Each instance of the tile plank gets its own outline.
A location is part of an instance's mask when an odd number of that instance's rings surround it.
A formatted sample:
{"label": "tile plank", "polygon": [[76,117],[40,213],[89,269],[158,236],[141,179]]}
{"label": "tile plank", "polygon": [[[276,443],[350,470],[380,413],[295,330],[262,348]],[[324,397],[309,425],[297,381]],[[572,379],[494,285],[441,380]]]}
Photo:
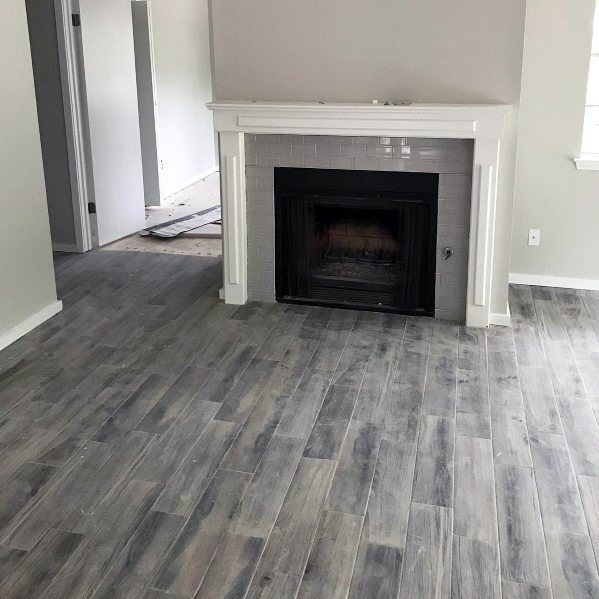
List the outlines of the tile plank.
{"label": "tile plank", "polygon": [[368,534],[369,542],[377,546],[388,547],[404,548],[407,531],[416,457],[416,444],[408,444],[383,438],[381,442],[379,453],[367,508]]}
{"label": "tile plank", "polygon": [[185,521],[184,517],[150,510],[118,557],[94,594],[94,599],[107,598],[125,598],[136,599],[145,591],[178,533],[179,533]]}
{"label": "tile plank", "polygon": [[328,509],[363,516],[365,512],[376,464],[382,434],[377,426],[367,422],[352,421],[345,440],[331,486],[328,499]]}
{"label": "tile plank", "polygon": [[284,437],[277,434],[273,438],[238,508],[229,528],[231,533],[266,539],[268,538],[293,478],[302,454],[305,444],[305,440],[288,437]]}
{"label": "tile plank", "polygon": [[222,464],[223,468],[237,471],[254,473],[278,426],[288,401],[288,396],[278,394],[268,390],[263,393],[244,424],[241,431],[226,455]]}
{"label": "tile plank", "polygon": [[95,533],[84,538],[65,565],[48,587],[45,597],[49,599],[69,597],[88,596],[96,589],[128,541],[131,535],[137,528],[155,500],[159,490],[157,484],[133,480],[125,485],[116,487],[105,499],[94,519]]}
{"label": "tile plank", "polygon": [[208,486],[220,463],[239,431],[239,425],[232,423],[213,420],[209,423],[204,432],[167,484],[156,502],[154,509],[174,514],[185,515],[191,510]]}
{"label": "tile plank", "polygon": [[451,508],[453,500],[454,451],[454,439],[455,423],[453,419],[442,418],[435,416],[422,416],[421,420],[412,501]]}
{"label": "tile plank", "polygon": [[236,534],[226,533],[219,546],[196,596],[196,597],[213,599],[235,597],[244,597],[254,574],[264,543],[263,539],[244,536]]}
{"label": "tile plank", "polygon": [[290,437],[308,439],[325,397],[331,380],[330,375],[319,371],[308,370],[302,378],[297,389],[290,398],[286,409],[279,424],[278,433]]}
{"label": "tile plank", "polygon": [[499,532],[502,578],[510,581],[527,583],[536,586],[549,587],[550,583],[545,544],[538,498],[532,469],[496,463],[495,470]]}
{"label": "tile plank", "polygon": [[599,567],[599,479],[585,476],[578,476],[578,482],[582,503],[584,508],[588,530],[595,556],[595,561]]}
{"label": "tile plank", "polygon": [[454,520],[453,530],[455,535],[484,542],[493,545],[497,542],[497,524],[495,506],[495,494],[492,449],[491,440],[470,437],[456,436],[455,461]]}
{"label": "tile plank", "polygon": [[199,587],[215,552],[251,479],[249,474],[226,471],[219,471],[215,476],[169,551],[154,580],[152,586],[172,594],[192,597]]}
{"label": "tile plank", "polygon": [[321,513],[332,478],[335,466],[334,461],[305,458],[300,459],[299,465],[265,548],[259,567],[260,571],[283,573],[293,575],[301,578],[308,558]]}
{"label": "tile plank", "polygon": [[357,390],[349,386],[331,385],[328,390],[318,416],[310,434],[304,453],[306,457],[322,459],[337,459],[341,450],[349,425],[357,397]]}
{"label": "tile plank", "polygon": [[297,597],[301,599],[323,598],[332,599],[345,599],[349,593],[352,573],[357,553],[363,517],[352,514],[332,511],[327,511],[323,513],[301,583]]}
{"label": "tile plank", "polygon": [[452,554],[452,510],[444,507],[412,503],[404,561],[402,577],[398,599],[449,597],[451,590]]}
{"label": "tile plank", "polygon": [[571,463],[565,436],[547,433],[535,433],[530,437],[536,484],[538,492],[544,530],[548,530],[584,534],[588,531],[577,485],[576,477]]}
{"label": "tile plank", "polygon": [[591,544],[588,535],[577,535],[569,533],[555,531],[551,531],[546,534],[547,549],[553,596],[562,599],[586,598],[590,599],[599,596],[599,578]]}
{"label": "tile plank", "polygon": [[28,598],[41,596],[80,544],[83,539],[82,535],[50,529],[35,548],[19,561],[18,565],[10,577],[9,575],[0,586],[0,596],[6,598]]}
{"label": "tile plank", "polygon": [[14,516],[31,500],[36,496],[57,471],[54,467],[33,463],[29,463],[24,465],[9,482],[0,489],[0,536],[6,530]]}
{"label": "tile plank", "polygon": [[459,598],[468,599],[476,597],[492,599],[500,599],[501,593],[500,571],[498,550],[496,545],[477,540],[454,535],[452,557],[453,565],[451,598]]}

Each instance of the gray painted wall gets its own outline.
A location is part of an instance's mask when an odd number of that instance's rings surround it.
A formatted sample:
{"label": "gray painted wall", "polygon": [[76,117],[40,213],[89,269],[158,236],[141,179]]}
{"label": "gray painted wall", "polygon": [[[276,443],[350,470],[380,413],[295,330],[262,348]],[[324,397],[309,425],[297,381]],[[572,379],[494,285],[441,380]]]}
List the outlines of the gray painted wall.
{"label": "gray painted wall", "polygon": [[[599,279],[599,172],[577,171],[572,160],[580,151],[588,69],[592,36],[592,25],[595,0],[528,0],[525,42],[514,222],[512,273]],[[541,228],[541,245],[533,248],[527,245],[528,228]]]}
{"label": "gray painted wall", "polygon": [[53,0],[25,0],[30,37],[41,141],[51,234],[53,243],[72,245],[76,244],[65,127],[54,9]]}
{"label": "gray painted wall", "polygon": [[355,0],[217,0],[212,2],[215,74],[215,94],[218,99],[365,101],[390,98],[417,102],[506,103],[514,106],[502,150],[492,305],[493,312],[505,313],[507,306],[507,285],[509,270],[518,106],[520,90],[526,0],[422,0],[418,2],[403,0],[379,0],[375,2]]}
{"label": "gray painted wall", "polygon": [[56,296],[40,142],[38,127],[25,6],[23,2],[5,2],[2,7],[2,18],[0,22],[0,71],[2,75],[2,92],[0,96],[0,177],[0,295],[0,337],[4,334],[53,303]]}

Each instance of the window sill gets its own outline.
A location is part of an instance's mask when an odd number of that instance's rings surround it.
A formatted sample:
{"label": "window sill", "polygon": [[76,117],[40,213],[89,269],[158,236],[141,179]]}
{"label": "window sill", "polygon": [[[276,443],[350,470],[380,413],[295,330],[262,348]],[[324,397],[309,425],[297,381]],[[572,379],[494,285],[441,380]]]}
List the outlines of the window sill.
{"label": "window sill", "polygon": [[587,155],[583,155],[573,160],[578,170],[592,170],[599,171],[599,154],[589,154]]}

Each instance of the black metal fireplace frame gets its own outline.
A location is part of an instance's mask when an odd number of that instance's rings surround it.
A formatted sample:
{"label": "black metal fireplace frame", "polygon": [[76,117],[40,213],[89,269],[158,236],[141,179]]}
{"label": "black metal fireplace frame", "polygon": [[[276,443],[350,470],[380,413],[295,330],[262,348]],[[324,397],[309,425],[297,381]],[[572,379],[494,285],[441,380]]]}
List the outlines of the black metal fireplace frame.
{"label": "black metal fireplace frame", "polygon": [[[275,271],[276,301],[287,303],[352,308],[376,311],[418,315],[434,316],[435,300],[435,277],[439,174],[421,173],[295,168],[276,167],[275,172],[275,248],[276,252]],[[319,298],[293,296],[287,293],[288,257],[284,251],[286,225],[284,216],[287,209],[283,203],[291,197],[295,197],[312,206],[318,204],[365,209],[389,209],[396,204],[427,204],[429,213],[427,251],[423,258],[428,280],[422,282],[424,299],[423,304],[415,309],[393,306],[377,305],[352,301],[351,305],[342,302]],[[369,283],[370,288],[376,288],[376,283]],[[366,198],[369,205],[363,205]]]}

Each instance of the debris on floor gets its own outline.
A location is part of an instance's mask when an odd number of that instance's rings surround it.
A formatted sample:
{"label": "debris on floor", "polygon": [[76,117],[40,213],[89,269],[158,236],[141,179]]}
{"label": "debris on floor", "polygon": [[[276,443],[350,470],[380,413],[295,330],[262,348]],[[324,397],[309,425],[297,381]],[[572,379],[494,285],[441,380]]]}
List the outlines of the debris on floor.
{"label": "debris on floor", "polygon": [[155,237],[168,238],[175,237],[183,233],[198,229],[209,224],[220,223],[221,217],[221,207],[218,205],[204,210],[153,226],[147,228],[140,232],[141,236],[151,235]]}

